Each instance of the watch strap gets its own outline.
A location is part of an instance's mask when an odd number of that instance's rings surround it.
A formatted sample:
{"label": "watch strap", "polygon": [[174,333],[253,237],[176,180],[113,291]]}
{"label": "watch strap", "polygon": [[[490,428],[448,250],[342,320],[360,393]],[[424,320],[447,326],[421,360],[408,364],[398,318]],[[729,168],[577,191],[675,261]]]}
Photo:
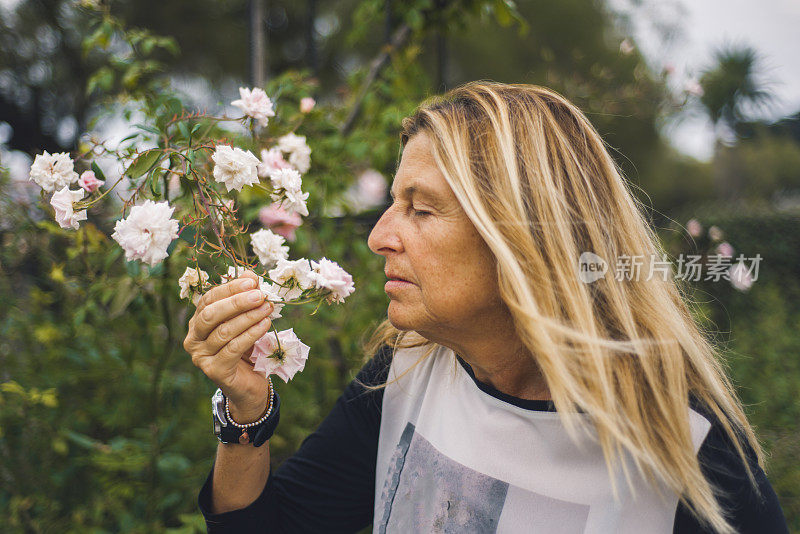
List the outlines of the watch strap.
{"label": "watch strap", "polygon": [[[261,424],[243,429],[232,425],[223,411],[222,416],[222,421],[225,424],[220,424],[217,420],[219,416],[217,412],[212,413],[215,420],[215,432],[220,443],[231,444],[253,443],[251,444],[257,447],[263,445],[274,433],[277,427],[280,417],[280,398],[277,392],[273,388],[272,392],[273,398],[273,405],[271,414]],[[240,439],[245,432],[249,435],[246,441]],[[220,429],[217,434],[216,429]]]}

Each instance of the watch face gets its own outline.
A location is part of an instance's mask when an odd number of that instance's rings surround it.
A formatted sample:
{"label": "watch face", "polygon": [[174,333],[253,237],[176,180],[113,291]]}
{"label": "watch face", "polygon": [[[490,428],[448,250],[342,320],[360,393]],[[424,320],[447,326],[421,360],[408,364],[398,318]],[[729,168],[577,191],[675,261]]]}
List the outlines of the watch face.
{"label": "watch face", "polygon": [[215,429],[216,425],[227,426],[227,418],[225,412],[225,401],[220,389],[218,389],[212,398],[212,410],[215,420]]}

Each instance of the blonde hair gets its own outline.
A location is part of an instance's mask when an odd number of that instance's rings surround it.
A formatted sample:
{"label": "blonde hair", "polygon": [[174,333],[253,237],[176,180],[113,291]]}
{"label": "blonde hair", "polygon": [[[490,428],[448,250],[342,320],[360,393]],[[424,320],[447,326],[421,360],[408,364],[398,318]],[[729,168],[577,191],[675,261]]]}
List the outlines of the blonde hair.
{"label": "blonde hair", "polygon": [[[628,483],[631,479],[622,455],[626,451],[646,480],[666,484],[696,516],[721,533],[734,532],[703,473],[693,446],[688,414],[690,393],[716,416],[743,461],[752,485],[757,486],[744,449],[751,446],[762,469],[764,455],[714,347],[692,316],[681,291],[671,276],[619,280],[610,275],[586,284],[578,277],[578,257],[587,250],[609,261],[624,256],[644,256],[644,270],[652,259],[666,257],[600,136],[579,109],[556,92],[540,86],[479,81],[466,84],[423,102],[412,116],[403,119],[402,144],[421,131],[431,138],[435,160],[460,204],[496,258],[500,295],[513,317],[515,329],[542,372],[559,415],[572,436],[584,427],[588,414],[611,474],[620,465]],[[374,332],[365,349],[373,355],[385,344],[395,348],[434,345],[415,332],[401,332],[385,320]]]}

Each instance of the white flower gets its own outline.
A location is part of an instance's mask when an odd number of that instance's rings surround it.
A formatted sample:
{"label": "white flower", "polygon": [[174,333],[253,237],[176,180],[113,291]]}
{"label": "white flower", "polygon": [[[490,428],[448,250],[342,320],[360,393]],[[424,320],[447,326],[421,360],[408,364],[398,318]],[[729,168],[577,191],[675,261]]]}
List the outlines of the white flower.
{"label": "white flower", "polygon": [[354,286],[352,276],[339,266],[337,263],[326,258],[322,258],[319,262],[311,261],[312,271],[310,275],[317,289],[326,289],[332,291],[328,298],[328,302],[335,302],[342,303],[346,297],[354,292]]}
{"label": "white flower", "polygon": [[[306,259],[292,260],[279,259],[276,267],[268,271],[269,278],[274,282],[284,287],[285,293],[281,293],[287,301],[298,297],[302,291],[313,287],[314,283],[310,276],[311,272],[310,262]],[[297,289],[301,291],[287,291]]]}
{"label": "white flower", "polygon": [[263,373],[266,377],[274,373],[286,382],[293,378],[296,373],[303,370],[311,347],[302,343],[291,328],[277,333],[271,331],[255,342],[252,353],[249,359],[254,365],[253,371]]}
{"label": "white flower", "polygon": [[55,211],[55,219],[62,228],[68,228],[79,229],[79,221],[88,219],[86,210],[82,210],[76,213],[73,210],[73,203],[82,200],[85,194],[84,190],[71,191],[66,185],[61,189],[53,194],[50,202]]}
{"label": "white flower", "polygon": [[79,176],[74,170],[74,165],[72,160],[67,153],[55,153],[51,155],[46,151],[42,154],[37,155],[31,167],[29,179],[33,181],[45,191],[50,192],[63,189],[64,187],[74,183],[78,180]]}
{"label": "white flower", "polygon": [[290,213],[296,213],[302,216],[308,216],[309,214],[306,203],[309,193],[304,193],[299,190],[295,191],[286,191],[284,195],[284,200],[280,201],[280,206],[286,211]]}
{"label": "white flower", "polygon": [[288,259],[289,246],[284,246],[285,238],[266,229],[262,229],[251,234],[251,242],[253,249],[258,256],[261,263],[266,266],[274,264],[280,259]]}
{"label": "white flower", "polygon": [[300,172],[305,174],[310,168],[311,161],[310,156],[310,148],[307,152],[294,152],[290,153],[288,162]]}
{"label": "white flower", "polygon": [[302,179],[300,174],[297,170],[289,168],[283,168],[275,171],[270,174],[270,178],[274,192],[278,192],[282,190],[291,191],[299,191],[302,186]]}
{"label": "white flower", "polygon": [[282,208],[288,212],[293,213],[297,213],[303,216],[308,216],[308,212],[306,202],[309,194],[301,191],[302,181],[300,174],[296,169],[278,169],[270,175],[273,189],[271,196],[272,200],[279,203]]}
{"label": "white flower", "polygon": [[179,280],[180,294],[181,299],[189,298],[195,291],[195,289],[199,290],[201,285],[203,285],[209,280],[209,274],[201,269],[198,269],[187,267],[185,271]]}
{"label": "white flower", "polygon": [[168,202],[154,202],[148,199],[143,205],[134,206],[126,219],[118,220],[115,225],[115,230],[112,236],[126,252],[126,261],[140,260],[153,266],[168,256],[167,249],[173,239],[177,238],[179,225],[177,220],[170,218],[175,208],[169,206]]}
{"label": "white flower", "polygon": [[234,189],[239,191],[246,185],[251,185],[259,182],[257,171],[257,167],[260,161],[255,155],[248,151],[226,145],[217,146],[212,158],[215,164],[213,174],[216,181],[225,184],[228,192]]}
{"label": "white flower", "polygon": [[748,291],[754,283],[753,277],[749,270],[742,262],[738,262],[730,268],[728,272],[731,285],[736,289],[743,292]]}
{"label": "white flower", "polygon": [[257,171],[259,177],[264,178],[268,177],[274,172],[280,169],[286,168],[290,168],[290,164],[284,160],[281,150],[277,147],[273,147],[269,149],[261,149],[261,162],[258,166]]}
{"label": "white flower", "polygon": [[230,104],[241,109],[245,115],[250,117],[256,120],[260,126],[267,126],[269,118],[275,116],[272,101],[261,88],[253,88],[252,90],[245,88],[239,88],[240,98]]}
{"label": "white flower", "polygon": [[272,284],[261,278],[260,284],[260,288],[269,302],[273,304],[273,310],[269,317],[270,320],[274,320],[282,317],[281,312],[284,306],[284,297],[281,293],[284,289],[276,284]]}
{"label": "white flower", "polygon": [[311,148],[307,145],[305,136],[299,136],[293,133],[288,133],[278,139],[278,146],[280,150],[289,154],[288,162],[301,173],[307,172],[310,167],[310,160]]}
{"label": "white flower", "polygon": [[221,280],[223,283],[228,282],[237,278],[243,275],[247,268],[243,266],[229,266],[226,274],[221,274]]}
{"label": "white flower", "polygon": [[626,55],[630,55],[634,50],[634,45],[630,39],[626,37],[620,44],[619,49],[622,54]]}

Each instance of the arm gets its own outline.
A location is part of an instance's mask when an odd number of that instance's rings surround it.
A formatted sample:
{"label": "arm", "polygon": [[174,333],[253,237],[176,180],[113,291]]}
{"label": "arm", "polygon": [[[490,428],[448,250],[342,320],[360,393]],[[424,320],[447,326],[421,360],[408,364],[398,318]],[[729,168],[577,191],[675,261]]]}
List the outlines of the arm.
{"label": "arm", "polygon": [[[229,444],[219,443],[214,464],[213,474],[214,486],[210,511],[217,514],[245,507],[254,501],[263,490],[270,472],[269,442],[259,447],[255,447],[250,444]],[[242,423],[257,421],[260,416],[266,409],[267,402],[265,398],[263,408],[252,411],[243,410],[231,404],[230,409],[233,420]]]}
{"label": "arm", "polygon": [[[750,466],[757,482],[758,492],[753,486],[748,477],[743,463],[726,433],[714,415],[704,410],[698,410],[712,422],[712,426],[698,453],[702,471],[709,482],[724,493],[718,498],[732,525],[740,534],[788,534],[787,523],[775,492],[762,469],[758,466],[754,451],[749,447],[745,448]],[[676,534],[713,534],[709,527],[700,522],[683,503],[679,503],[676,513],[673,531]]]}
{"label": "arm", "polygon": [[350,383],[330,413],[315,432],[305,440],[298,451],[270,474],[267,466],[256,465],[253,469],[258,470],[266,482],[257,498],[245,507],[224,513],[212,513],[211,494],[216,495],[216,462],[220,462],[219,449],[217,460],[199,495],[198,504],[206,520],[209,532],[292,532],[356,532],[372,522],[377,448],[383,390],[367,391],[362,384],[373,385],[382,384],[386,379],[390,362],[390,349],[386,348],[362,368],[355,380]]}

